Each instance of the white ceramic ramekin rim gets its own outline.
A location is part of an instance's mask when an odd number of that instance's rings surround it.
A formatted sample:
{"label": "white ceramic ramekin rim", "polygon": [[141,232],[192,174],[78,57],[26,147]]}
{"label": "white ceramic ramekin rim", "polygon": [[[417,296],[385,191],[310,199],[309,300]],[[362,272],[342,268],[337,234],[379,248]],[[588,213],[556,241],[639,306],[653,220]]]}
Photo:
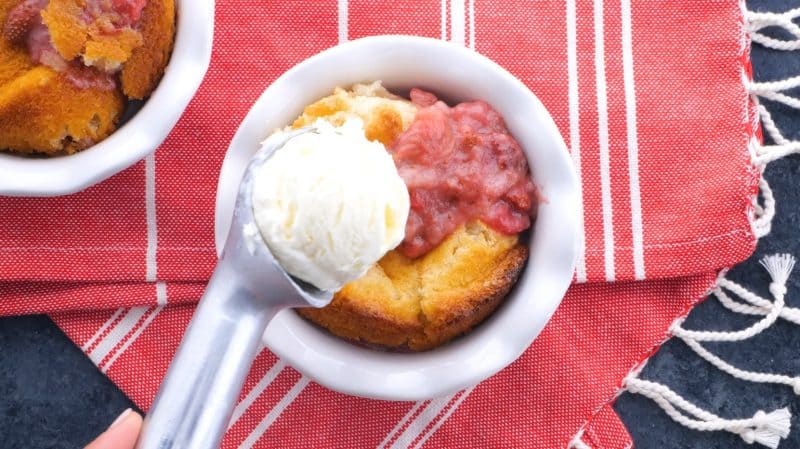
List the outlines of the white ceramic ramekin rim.
{"label": "white ceramic ramekin rim", "polygon": [[49,158],[29,158],[0,152],[0,195],[11,196],[56,196],[75,193],[104,180],[139,161],[155,150],[166,138],[175,125],[201,84],[210,62],[214,27],[214,0],[177,0],[177,23],[175,45],[168,65],[161,81],[151,96],[134,116],[106,139],[88,149],[74,155]]}
{"label": "white ceramic ramekin rim", "polygon": [[504,115],[509,128],[525,150],[536,182],[546,200],[541,206],[530,241],[531,254],[524,272],[503,305],[484,323],[463,337],[432,351],[420,353],[392,353],[362,348],[340,339],[303,320],[291,310],[279,312],[264,334],[264,342],[271,351],[309,378],[336,391],[363,397],[392,400],[421,400],[448,394],[478,383],[512,363],[529,347],[559,305],[573,277],[579,217],[579,187],[566,146],[554,122],[542,104],[524,84],[498,65],[473,51],[438,40],[407,36],[376,36],[353,41],[327,50],[295,66],[275,81],[256,102],[235,135],[222,166],[217,197],[216,220],[216,245],[221,248],[228,231],[239,181],[249,159],[270,132],[291,122],[306,105],[332,92],[333,87],[380,79],[390,90],[401,91],[415,86],[427,88],[449,100],[484,99]]}

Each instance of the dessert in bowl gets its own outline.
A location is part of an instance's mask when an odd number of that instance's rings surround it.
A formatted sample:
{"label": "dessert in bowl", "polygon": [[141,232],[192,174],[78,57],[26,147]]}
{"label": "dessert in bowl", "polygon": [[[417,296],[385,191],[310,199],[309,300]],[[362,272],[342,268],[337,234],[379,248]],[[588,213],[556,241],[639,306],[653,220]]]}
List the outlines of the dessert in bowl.
{"label": "dessert in bowl", "polygon": [[[572,278],[577,224],[578,188],[565,145],[545,108],[521,82],[492,62],[473,52],[436,40],[403,36],[385,36],[363,39],[336,47],[299,64],[273,83],[253,107],[234,138],[222,168],[218,193],[216,232],[219,249],[228,230],[239,180],[252,154],[269,134],[295,122],[307,107],[330,95],[335,89],[380,79],[388,90],[405,98],[417,87],[441,97],[450,105],[481,100],[499,113],[524,154],[541,199],[530,235],[525,238],[501,233],[478,222],[459,223],[421,257],[425,260],[454,235],[476,239],[475,247],[488,248],[499,244],[499,254],[518,254],[506,264],[482,255],[474,259],[486,263],[485,268],[507,270],[507,276],[499,276],[495,294],[483,293],[488,312],[472,302],[470,311],[483,315],[459,329],[450,329],[437,338],[416,345],[404,336],[394,341],[372,341],[378,345],[411,349],[432,349],[424,352],[400,353],[356,345],[289,311],[279,313],[265,332],[266,346],[294,367],[323,385],[342,392],[376,398],[411,400],[433,397],[475,384],[513,362],[531,343],[557,307]],[[426,270],[434,281],[441,281],[434,268],[458,270],[457,264],[449,265],[448,259],[434,259]],[[464,335],[442,345],[486,316],[502,299],[504,303],[481,324]],[[409,130],[401,112],[395,122],[399,133]],[[364,335],[348,335],[333,326],[326,327],[343,336],[370,342]],[[478,264],[461,270],[472,274],[483,269]],[[401,246],[397,252],[407,249],[415,251],[414,245]],[[370,130],[369,113],[364,128]],[[382,328],[375,335],[389,335]],[[370,137],[380,142],[379,133]],[[524,266],[524,253],[530,254]]]}
{"label": "dessert in bowl", "polygon": [[2,0],[0,4],[0,159],[0,195],[46,196],[72,193],[104,179],[142,159],[160,144],[174,125],[199,86],[209,62],[213,27],[213,1],[188,2],[177,0]]}
{"label": "dessert in bowl", "polygon": [[[379,151],[391,154],[410,197],[410,211],[392,224],[406,231],[378,263],[361,273],[358,279],[339,288],[331,304],[323,309],[308,308],[299,310],[301,315],[337,335],[359,344],[388,349],[417,351],[432,349],[470,330],[499,306],[523,269],[529,251],[519,238],[530,227],[538,200],[524,154],[507,129],[501,116],[485,101],[469,101],[450,107],[429,92],[414,88],[407,99],[392,94],[377,81],[369,84],[358,84],[349,89],[336,88],[335,93],[307,106],[291,127],[308,126],[319,120],[336,125],[362,123],[358,128],[365,140],[375,142]],[[361,208],[360,203],[348,207]]]}

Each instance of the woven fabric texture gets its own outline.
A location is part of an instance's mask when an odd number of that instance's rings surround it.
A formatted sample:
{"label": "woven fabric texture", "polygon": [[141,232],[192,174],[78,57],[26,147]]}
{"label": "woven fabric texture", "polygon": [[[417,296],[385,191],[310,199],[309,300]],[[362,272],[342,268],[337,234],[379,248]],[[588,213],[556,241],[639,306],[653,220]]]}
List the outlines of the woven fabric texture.
{"label": "woven fabric texture", "polygon": [[743,81],[750,77],[748,47],[740,1],[594,0],[494,1],[490,0],[394,1],[336,0],[261,2],[218,0],[213,58],[206,80],[167,141],[145,161],[82,193],[60,198],[0,198],[0,314],[49,313],[86,354],[142,408],[148,407],[216,261],[213,239],[214,198],[220,165],[228,142],[254,100],[278,76],[299,61],[342,41],[377,34],[413,34],[455,41],[488,56],[522,79],[549,109],[570,148],[583,188],[583,221],[576,281],[555,316],[529,350],[514,364],[478,386],[452,396],[416,403],[375,401],[345,396],[320,387],[264,349],[255,362],[223,447],[423,447],[434,448],[519,447],[564,448],[581,427],[585,442],[596,449],[627,448],[631,441],[609,404],[625,375],[658,348],[671,322],[704,297],[718,270],[744,259],[753,251],[756,241],[750,223],[759,178],[747,147],[757,134],[755,114]]}

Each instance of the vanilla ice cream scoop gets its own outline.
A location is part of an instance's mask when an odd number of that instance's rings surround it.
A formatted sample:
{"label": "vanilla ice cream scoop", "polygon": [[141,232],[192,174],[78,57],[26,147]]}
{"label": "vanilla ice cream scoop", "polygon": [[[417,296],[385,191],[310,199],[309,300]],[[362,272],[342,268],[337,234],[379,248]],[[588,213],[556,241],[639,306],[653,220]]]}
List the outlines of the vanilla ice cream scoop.
{"label": "vanilla ice cream scoop", "polygon": [[256,171],[252,194],[253,212],[257,228],[275,258],[288,273],[323,290],[335,291],[364,275],[369,268],[403,240],[410,206],[408,191],[395,166],[392,158],[381,143],[366,139],[361,119],[350,119],[338,128],[320,119],[314,125],[315,130],[292,138]]}
{"label": "vanilla ice cream scoop", "polygon": [[260,349],[261,337],[271,319],[281,310],[292,307],[322,307],[330,303],[334,292],[362,275],[387,252],[402,242],[409,209],[409,194],[383,144],[367,141],[361,121],[354,121],[337,128],[323,121],[311,127],[273,134],[251,158],[242,176],[234,207],[232,221],[222,254],[150,410],[137,444],[137,449],[218,448],[253,360]]}

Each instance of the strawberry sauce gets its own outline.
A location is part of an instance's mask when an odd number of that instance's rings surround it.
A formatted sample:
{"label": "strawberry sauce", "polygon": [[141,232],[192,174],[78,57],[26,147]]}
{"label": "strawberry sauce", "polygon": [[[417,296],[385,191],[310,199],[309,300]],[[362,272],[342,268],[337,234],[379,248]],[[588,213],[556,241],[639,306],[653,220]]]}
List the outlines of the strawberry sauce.
{"label": "strawberry sauce", "polygon": [[41,23],[40,11],[48,5],[49,0],[24,0],[9,12],[3,27],[3,37],[14,44],[25,44],[29,34]]}
{"label": "strawberry sauce", "polygon": [[433,249],[459,226],[474,219],[479,219],[495,230],[508,235],[519,233],[530,227],[538,197],[525,156],[519,144],[510,134],[501,115],[484,101],[463,102],[451,108],[430,93],[414,88],[411,92],[411,100],[420,108],[413,123],[393,144],[390,149],[399,173],[408,187],[411,200],[411,208],[406,226],[406,237],[398,249],[408,257],[419,257]]}

